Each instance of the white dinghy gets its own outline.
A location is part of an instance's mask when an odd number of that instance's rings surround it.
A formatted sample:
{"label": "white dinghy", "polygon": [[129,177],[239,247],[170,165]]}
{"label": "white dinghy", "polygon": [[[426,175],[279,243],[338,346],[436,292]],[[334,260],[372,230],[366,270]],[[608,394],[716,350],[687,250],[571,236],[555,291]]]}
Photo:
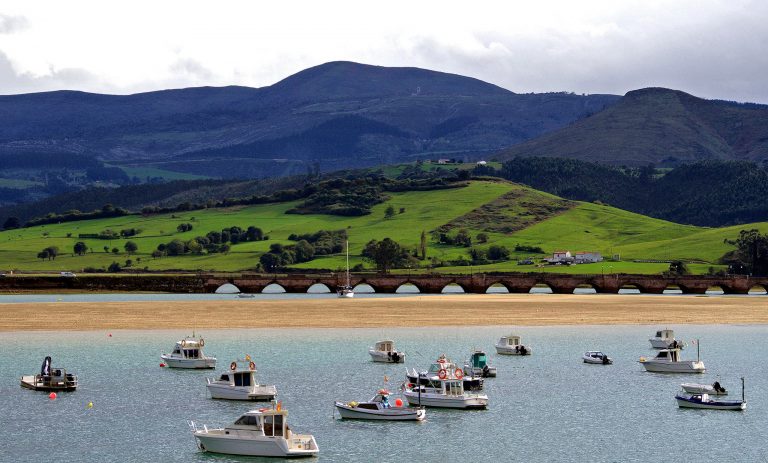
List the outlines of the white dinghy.
{"label": "white dinghy", "polygon": [[519,355],[523,356],[532,354],[530,346],[526,346],[521,343],[521,337],[517,335],[511,334],[510,335],[501,337],[495,346],[497,354],[506,355]]}
{"label": "white dinghy", "polygon": [[275,385],[269,385],[259,384],[256,379],[256,366],[249,356],[246,356],[245,360],[233,361],[228,372],[222,373],[218,379],[207,378],[207,388],[213,399],[219,399],[253,401],[270,401],[274,399],[277,393]]}
{"label": "white dinghy", "polygon": [[222,428],[210,429],[206,426],[200,428],[190,420],[189,425],[201,451],[234,455],[276,457],[306,457],[318,455],[319,449],[313,435],[306,434],[294,434],[287,424],[287,411],[281,409],[279,402],[276,408],[265,408],[250,411],[242,415],[231,425]]}
{"label": "white dinghy", "polygon": [[587,351],[582,357],[584,363],[593,364],[609,365],[613,363],[613,360],[605,354],[599,351]]}
{"label": "white dinghy", "polygon": [[708,394],[712,396],[724,396],[729,394],[726,389],[722,387],[718,381],[716,381],[711,385],[691,383],[685,383],[681,384],[682,389],[687,393],[692,394]]}
{"label": "white dinghy", "polygon": [[342,419],[380,420],[395,421],[421,421],[425,419],[426,411],[423,407],[419,408],[411,408],[403,407],[403,403],[401,399],[396,399],[394,405],[391,404],[389,398],[390,392],[382,388],[369,402],[335,402],[335,407]]}

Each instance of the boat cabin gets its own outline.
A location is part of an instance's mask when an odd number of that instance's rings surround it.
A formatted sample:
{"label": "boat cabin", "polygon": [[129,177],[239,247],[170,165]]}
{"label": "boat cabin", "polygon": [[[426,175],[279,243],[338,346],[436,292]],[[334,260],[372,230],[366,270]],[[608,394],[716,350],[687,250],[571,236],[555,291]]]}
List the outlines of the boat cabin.
{"label": "boat cabin", "polygon": [[261,432],[266,437],[279,437],[290,438],[290,429],[287,425],[287,411],[274,409],[263,409],[259,410],[253,410],[246,413],[236,420],[233,424],[226,429],[236,429]]}
{"label": "boat cabin", "polygon": [[505,345],[513,346],[520,345],[521,343],[521,337],[517,335],[509,335],[505,337],[500,338],[502,339],[501,340],[500,344]]}
{"label": "boat cabin", "polygon": [[450,396],[460,396],[464,394],[464,388],[462,380],[447,380],[443,382],[442,389],[444,394]]}
{"label": "boat cabin", "polygon": [[189,340],[185,339],[176,343],[172,355],[180,357],[187,359],[197,359],[204,358],[202,350],[202,344],[196,340]]}
{"label": "boat cabin", "polygon": [[470,360],[470,367],[475,368],[483,369],[487,364],[487,356],[485,352],[481,351],[476,351],[471,354]]}
{"label": "boat cabin", "polygon": [[218,381],[228,383],[232,386],[239,387],[249,387],[255,384],[254,375],[253,371],[236,371],[234,372],[222,373]]}
{"label": "boat cabin", "polygon": [[395,350],[394,346],[394,342],[391,340],[382,340],[384,341],[379,341],[375,343],[375,345],[374,350],[382,352],[392,352]]}
{"label": "boat cabin", "polygon": [[679,362],[680,360],[679,356],[680,352],[680,349],[661,349],[657,354],[654,360],[660,361]]}
{"label": "boat cabin", "polygon": [[663,329],[665,330],[660,330],[656,332],[656,336],[654,336],[658,339],[670,339],[668,340],[674,339],[674,330],[668,329]]}

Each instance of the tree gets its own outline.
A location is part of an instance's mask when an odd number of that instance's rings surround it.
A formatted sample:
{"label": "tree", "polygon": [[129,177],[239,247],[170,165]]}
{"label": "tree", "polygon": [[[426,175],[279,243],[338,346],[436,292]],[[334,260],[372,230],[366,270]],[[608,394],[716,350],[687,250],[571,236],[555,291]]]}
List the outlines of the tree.
{"label": "tree", "polygon": [[427,244],[427,240],[425,231],[422,231],[421,234],[420,239],[420,243],[419,247],[421,260],[425,260],[426,258]]}
{"label": "tree", "polygon": [[21,227],[21,223],[19,217],[15,217],[11,216],[13,217],[8,217],[4,223],[3,228],[4,230],[8,230],[20,228]]}
{"label": "tree", "polygon": [[768,234],[762,236],[757,228],[748,230],[740,230],[739,237],[735,240],[723,240],[728,244],[735,245],[737,249],[723,257],[723,260],[729,262],[733,268],[745,268],[749,274],[756,275],[768,275]]}
{"label": "tree", "polygon": [[669,272],[674,275],[686,275],[690,273],[686,263],[678,260],[671,262],[669,266]]}
{"label": "tree", "polygon": [[261,241],[263,238],[263,232],[260,228],[253,226],[249,226],[246,232],[246,241]]}
{"label": "tree", "polygon": [[138,247],[136,243],[132,241],[127,241],[124,246],[125,251],[129,254],[131,254],[135,253],[138,249]]}
{"label": "tree", "polygon": [[406,209],[405,207],[400,207],[399,210],[399,214],[401,214],[405,213]]}
{"label": "tree", "polygon": [[49,258],[49,255],[47,250],[43,250],[37,254],[37,258],[42,259],[40,260],[45,260]]}
{"label": "tree", "polygon": [[478,233],[476,237],[478,243],[486,243],[488,239],[488,235],[485,233]]}
{"label": "tree", "polygon": [[385,219],[390,219],[394,217],[395,213],[394,207],[391,205],[389,205],[385,211]]}
{"label": "tree", "polygon": [[59,248],[56,246],[51,246],[46,248],[45,247],[44,251],[47,251],[49,260],[55,260],[59,252]]}
{"label": "tree", "polygon": [[112,253],[116,255],[119,254],[120,251],[119,250],[117,247],[113,247],[111,250]]}
{"label": "tree", "polygon": [[74,244],[74,253],[78,255],[84,255],[87,251],[87,245],[83,242],[80,241]]}
{"label": "tree", "polygon": [[167,255],[172,256],[184,255],[187,251],[186,244],[182,241],[178,239],[174,239],[166,245],[165,250]]}
{"label": "tree", "polygon": [[510,256],[510,250],[503,246],[493,245],[488,248],[487,254],[489,259],[494,261],[503,260],[508,260]]}
{"label": "tree", "polygon": [[110,246],[105,246],[107,245],[103,246],[103,249],[105,253],[108,253],[110,248],[108,247]]}
{"label": "tree", "polygon": [[315,252],[314,248],[308,241],[304,240],[300,240],[294,247],[295,259],[297,263],[306,262],[312,260],[314,256]]}
{"label": "tree", "polygon": [[467,230],[463,229],[459,231],[454,239],[454,244],[469,247],[473,244],[470,236]]}
{"label": "tree", "polygon": [[276,271],[282,264],[280,256],[271,252],[268,252],[261,255],[259,260],[262,266],[266,271],[271,272]]}
{"label": "tree", "polygon": [[151,254],[152,257],[155,258],[159,258],[163,256],[164,255],[163,251],[158,250],[154,250]]}
{"label": "tree", "polygon": [[120,272],[122,269],[122,268],[119,263],[118,263],[114,261],[109,265],[108,270],[109,272],[114,273]]}
{"label": "tree", "polygon": [[177,231],[181,232],[185,232],[190,231],[193,229],[193,225],[189,223],[182,223],[177,226]]}
{"label": "tree", "polygon": [[202,254],[203,247],[202,246],[197,240],[193,239],[189,240],[186,244],[187,249],[194,254]]}
{"label": "tree", "polygon": [[366,244],[362,255],[368,260],[376,265],[377,269],[383,272],[387,272],[392,268],[405,265],[409,260],[408,251],[390,238],[386,238],[381,241],[372,240]]}

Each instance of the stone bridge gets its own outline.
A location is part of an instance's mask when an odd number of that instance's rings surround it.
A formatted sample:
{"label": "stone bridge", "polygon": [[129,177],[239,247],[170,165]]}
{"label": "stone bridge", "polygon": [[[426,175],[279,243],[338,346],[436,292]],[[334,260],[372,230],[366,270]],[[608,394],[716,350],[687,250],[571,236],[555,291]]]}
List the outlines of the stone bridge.
{"label": "stone bridge", "polygon": [[[529,293],[533,287],[546,285],[556,294],[571,294],[578,288],[592,288],[598,293],[617,293],[622,289],[637,289],[642,293],[661,294],[668,289],[678,289],[687,294],[703,294],[713,288],[720,288],[726,294],[748,294],[752,288],[768,290],[768,277],[730,276],[710,276],[698,275],[678,276],[618,274],[602,275],[579,275],[544,273],[491,274],[461,275],[437,274],[415,275],[393,274],[352,274],[349,279],[352,286],[367,284],[377,293],[395,293],[402,285],[411,284],[422,293],[441,293],[448,285],[457,285],[467,293],[486,293],[491,286],[502,286],[512,293]],[[221,284],[232,283],[245,293],[259,293],[272,284],[277,284],[289,293],[306,293],[312,285],[321,284],[334,291],[346,282],[344,273],[311,275],[296,274],[284,275],[248,274],[230,278],[211,275],[202,275],[206,292],[214,292]]]}

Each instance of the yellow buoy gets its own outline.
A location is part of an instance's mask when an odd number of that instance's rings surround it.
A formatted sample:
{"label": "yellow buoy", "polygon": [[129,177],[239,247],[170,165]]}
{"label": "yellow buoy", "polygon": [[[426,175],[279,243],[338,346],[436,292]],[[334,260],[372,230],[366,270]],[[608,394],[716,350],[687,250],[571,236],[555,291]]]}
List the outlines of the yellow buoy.
{"label": "yellow buoy", "polygon": [[89,402],[87,405],[87,407],[88,409],[93,408],[93,402]]}

